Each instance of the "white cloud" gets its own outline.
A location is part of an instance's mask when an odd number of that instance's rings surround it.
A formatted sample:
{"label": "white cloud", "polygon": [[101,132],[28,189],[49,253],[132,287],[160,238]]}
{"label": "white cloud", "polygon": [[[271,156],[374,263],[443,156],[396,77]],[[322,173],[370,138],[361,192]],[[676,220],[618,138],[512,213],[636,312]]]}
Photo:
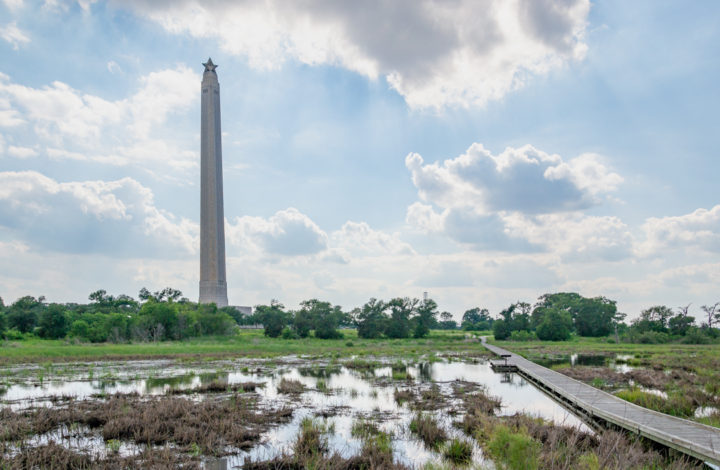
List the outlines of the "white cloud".
{"label": "white cloud", "polygon": [[185,0],[173,2],[149,0],[114,2],[123,9],[128,7],[158,23],[170,33],[216,39],[228,53],[245,56],[254,68],[276,68],[289,58],[311,65],[337,65],[374,79],[381,75],[414,108],[481,105],[522,86],[529,74],[542,74],[569,61],[582,58],[587,48],[583,41],[590,4],[589,0],[567,0],[560,2],[529,0],[510,2],[499,0],[460,0],[452,2],[437,2],[430,0],[413,0],[357,2],[336,2],[331,0],[242,2]]}
{"label": "white cloud", "polygon": [[59,182],[37,172],[0,172],[0,225],[20,237],[23,243],[29,243],[42,250],[83,253],[103,253],[116,256],[165,256],[178,253],[191,254],[196,251],[198,230],[197,225],[186,219],[179,219],[155,206],[152,191],[131,178],[108,181]]}
{"label": "white cloud", "polygon": [[587,261],[596,260],[615,261],[632,257],[634,240],[628,226],[615,216],[587,216],[579,213],[563,214],[548,214],[529,217],[517,213],[504,216],[504,224],[509,235],[522,238],[537,246],[543,246],[546,250],[561,256],[566,260],[579,261]]}
{"label": "white cloud", "polygon": [[664,250],[674,248],[695,248],[716,253],[720,252],[720,205],[716,205],[711,210],[700,208],[688,214],[683,215],[658,218],[648,218],[642,228],[646,237],[645,241],[639,246],[639,255],[660,255]]}
{"label": "white cloud", "polygon": [[5,4],[7,8],[11,10],[15,10],[19,9],[23,6],[24,2],[23,0],[3,0],[4,5]]}
{"label": "white cloud", "polygon": [[420,154],[412,153],[406,157],[406,164],[421,199],[443,208],[453,208],[470,207],[478,213],[490,213],[500,211],[514,211],[533,214],[580,210],[598,203],[600,195],[615,190],[622,178],[608,169],[596,155],[582,155],[565,163],[559,155],[551,155],[527,145],[517,149],[509,147],[496,156],[476,142],[462,156],[439,163],[425,164]]}
{"label": "white cloud", "polygon": [[411,255],[416,253],[408,243],[402,241],[397,233],[391,234],[372,229],[367,223],[348,221],[343,225],[341,229],[332,233],[331,236],[332,246],[351,254],[357,256]]}
{"label": "white cloud", "polygon": [[273,255],[309,255],[324,251],[328,244],[328,235],[321,229],[306,215],[291,207],[284,210],[279,211],[269,218],[250,216],[237,217],[234,221],[226,224],[227,237],[230,243],[244,252],[258,253],[263,252]]}
{"label": "white cloud", "polygon": [[21,45],[25,44],[30,42],[30,38],[21,30],[17,26],[16,22],[13,22],[1,27],[0,28],[0,38],[1,38],[12,45],[14,50],[18,50]]}
{"label": "white cloud", "polygon": [[106,65],[107,69],[110,73],[117,73],[122,71],[122,70],[118,63],[112,60],[108,61]]}
{"label": "white cloud", "polygon": [[406,157],[406,163],[421,200],[430,203],[416,202],[407,208],[406,223],[426,233],[441,233],[458,242],[477,250],[524,252],[550,252],[569,260],[585,260],[592,259],[616,260],[631,256],[633,239],[627,226],[615,217],[589,217],[582,214],[582,210],[601,202],[606,193],[616,190],[623,178],[606,167],[599,155],[587,154],[565,161],[558,155],[547,154],[529,145],[516,149],[508,148],[498,155],[494,155],[477,142],[457,158],[426,164],[420,155],[412,153]]}
{"label": "white cloud", "polygon": [[24,147],[9,145],[6,152],[9,156],[22,159],[37,156],[38,154],[37,150],[28,147]]}
{"label": "white cloud", "polygon": [[98,96],[84,94],[64,83],[55,81],[50,85],[39,88],[34,88],[12,83],[6,75],[0,76],[0,126],[17,126],[26,123],[31,124],[37,140],[46,146],[46,153],[50,158],[92,161],[106,164],[121,165],[138,162],[146,169],[150,163],[163,168],[184,169],[196,166],[196,151],[183,149],[173,138],[158,138],[157,130],[173,113],[187,109],[197,100],[197,85],[201,78],[184,65],[175,69],[152,72],[140,79],[140,87],[136,93],[125,99],[110,101]]}

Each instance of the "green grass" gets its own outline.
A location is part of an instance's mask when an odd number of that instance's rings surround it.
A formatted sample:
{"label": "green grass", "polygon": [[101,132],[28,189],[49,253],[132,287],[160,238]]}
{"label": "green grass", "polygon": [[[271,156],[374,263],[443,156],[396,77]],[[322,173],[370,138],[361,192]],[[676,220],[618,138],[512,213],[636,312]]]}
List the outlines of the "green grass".
{"label": "green grass", "polygon": [[488,453],[502,469],[511,470],[536,470],[539,466],[538,458],[542,447],[540,443],[526,434],[519,432],[512,432],[506,425],[497,425],[494,430],[491,437],[486,447]]}
{"label": "green grass", "polygon": [[618,391],[615,395],[625,400],[640,406],[663,413],[685,418],[689,418],[694,416],[695,408],[691,400],[684,395],[680,394],[670,394],[667,398],[635,388]]}
{"label": "green grass", "polygon": [[[465,331],[432,331],[429,337],[424,339],[379,339],[369,340],[358,338],[356,330],[343,330],[344,339],[326,340],[311,338],[291,340],[264,337],[262,330],[243,330],[236,335],[231,337],[208,337],[183,341],[150,343],[113,344],[109,343],[89,344],[76,344],[63,340],[46,340],[34,338],[17,341],[5,341],[0,348],[0,364],[7,364],[32,362],[39,363],[93,360],[118,360],[138,358],[190,358],[205,357],[209,359],[232,356],[243,357],[275,357],[291,355],[321,356],[331,358],[354,356],[391,356],[418,357],[424,354],[432,354],[439,350],[450,352],[481,352],[485,349],[478,343],[468,343],[464,341]],[[350,339],[354,345],[351,349],[345,345]]]}
{"label": "green grass", "polygon": [[443,453],[444,457],[455,464],[462,465],[468,465],[472,460],[472,444],[464,440],[457,439],[453,439],[444,450]]}

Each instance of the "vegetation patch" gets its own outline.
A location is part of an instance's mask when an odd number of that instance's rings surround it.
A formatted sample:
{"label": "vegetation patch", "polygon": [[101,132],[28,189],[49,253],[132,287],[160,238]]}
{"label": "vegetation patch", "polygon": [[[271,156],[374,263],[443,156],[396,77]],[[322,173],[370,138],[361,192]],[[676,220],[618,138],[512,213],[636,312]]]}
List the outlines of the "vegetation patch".
{"label": "vegetation patch", "polygon": [[437,449],[442,443],[446,441],[448,437],[446,432],[431,415],[418,413],[413,417],[409,424],[409,430],[420,438],[426,446],[431,449]]}
{"label": "vegetation patch", "polygon": [[473,448],[471,443],[461,439],[452,439],[443,451],[443,456],[454,464],[461,465],[468,465],[472,460],[472,456]]}
{"label": "vegetation patch", "polygon": [[299,381],[294,379],[290,379],[282,378],[278,384],[277,389],[278,393],[285,394],[300,394],[304,392],[306,388],[304,384]]}
{"label": "vegetation patch", "polygon": [[623,390],[616,392],[615,395],[625,400],[640,406],[660,412],[684,418],[693,417],[697,406],[690,397],[679,393],[668,394],[666,398],[657,394],[644,391],[637,388],[630,388],[632,389]]}

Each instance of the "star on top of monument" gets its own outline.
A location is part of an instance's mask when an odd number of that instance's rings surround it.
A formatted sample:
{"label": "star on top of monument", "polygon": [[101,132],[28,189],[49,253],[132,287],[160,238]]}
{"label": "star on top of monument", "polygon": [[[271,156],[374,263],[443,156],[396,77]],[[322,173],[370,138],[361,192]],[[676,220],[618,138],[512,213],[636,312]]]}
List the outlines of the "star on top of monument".
{"label": "star on top of monument", "polygon": [[202,64],[205,66],[205,71],[209,71],[214,72],[217,67],[218,66],[213,63],[211,58],[209,58],[207,62]]}

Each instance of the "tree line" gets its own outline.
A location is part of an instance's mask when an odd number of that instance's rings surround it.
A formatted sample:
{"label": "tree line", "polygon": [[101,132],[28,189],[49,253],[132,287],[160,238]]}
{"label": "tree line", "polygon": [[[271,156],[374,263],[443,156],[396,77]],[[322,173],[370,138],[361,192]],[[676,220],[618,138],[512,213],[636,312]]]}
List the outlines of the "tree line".
{"label": "tree line", "polygon": [[516,302],[504,309],[494,318],[487,309],[478,307],[465,310],[459,325],[448,311],[439,312],[435,300],[400,297],[384,300],[372,298],[362,306],[346,312],[338,305],[316,299],[302,301],[298,310],[288,310],[275,299],[266,305],[257,305],[250,316],[233,307],[219,308],[213,304],[199,304],[184,297],[179,290],[168,287],[159,291],[140,290],[137,300],[127,295],[112,296],[103,289],[90,293],[87,304],[67,303],[47,303],[44,297],[24,296],[6,307],[0,297],[0,338],[21,339],[31,335],[49,339],[72,338],[92,342],[114,342],[178,340],[209,335],[231,335],[244,325],[261,325],[266,336],[290,339],[312,336],[321,339],[342,338],[342,328],[356,328],[360,338],[423,338],[433,329],[441,329],[491,332],[497,340],[567,340],[573,336],[608,337],[612,340],[645,343],[680,341],[690,343],[706,343],[720,338],[720,302],[702,306],[703,320],[699,325],[689,311],[690,305],[674,309],[664,306],[654,306],[644,310],[629,324],[625,323],[626,314],[618,312],[616,302],[605,297],[586,298],[576,293],[560,293],[544,294],[532,305],[526,302]]}
{"label": "tree line", "polygon": [[629,325],[623,321],[627,315],[618,311],[615,301],[602,297],[587,298],[575,293],[555,293],[542,295],[534,305],[524,302],[516,302],[500,312],[499,317],[492,322],[492,331],[496,340],[531,340],[536,339],[558,341],[568,340],[573,335],[588,337],[610,337],[610,340],[638,343],[664,343],[672,341],[700,344],[712,342],[720,337],[720,330],[714,326],[720,323],[720,302],[702,307],[704,321],[698,325],[694,316],[689,313],[690,306],[679,307],[674,310],[666,306],[653,306],[642,311],[639,317],[631,321]]}

